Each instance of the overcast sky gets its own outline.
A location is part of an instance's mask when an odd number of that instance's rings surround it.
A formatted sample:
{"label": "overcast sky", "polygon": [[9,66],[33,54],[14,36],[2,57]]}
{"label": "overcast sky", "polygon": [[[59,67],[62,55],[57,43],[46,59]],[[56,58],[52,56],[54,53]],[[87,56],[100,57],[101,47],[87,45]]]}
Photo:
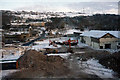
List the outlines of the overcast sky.
{"label": "overcast sky", "polygon": [[113,13],[113,14],[118,12],[118,3],[116,3],[120,0],[0,0],[0,10],[26,10],[31,11],[29,10],[38,11],[62,11],[66,12],[71,11],[83,11],[87,13]]}

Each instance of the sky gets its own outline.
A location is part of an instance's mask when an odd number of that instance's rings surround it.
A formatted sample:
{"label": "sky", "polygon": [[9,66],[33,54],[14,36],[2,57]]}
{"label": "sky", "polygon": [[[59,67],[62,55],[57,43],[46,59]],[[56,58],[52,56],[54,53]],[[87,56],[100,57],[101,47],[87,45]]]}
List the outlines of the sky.
{"label": "sky", "polygon": [[20,10],[35,11],[41,11],[39,12],[46,11],[50,11],[63,12],[67,12],[71,11],[78,12],[76,11],[80,12],[93,13],[113,13],[113,14],[118,12],[118,4],[119,0],[0,0],[0,10]]}

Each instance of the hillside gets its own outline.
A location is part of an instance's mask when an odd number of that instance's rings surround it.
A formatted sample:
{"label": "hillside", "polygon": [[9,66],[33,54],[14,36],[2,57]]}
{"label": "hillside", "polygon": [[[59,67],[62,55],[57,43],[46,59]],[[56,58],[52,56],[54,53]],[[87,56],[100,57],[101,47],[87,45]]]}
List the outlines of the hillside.
{"label": "hillside", "polygon": [[89,16],[83,16],[71,17],[57,18],[51,18],[52,22],[53,23],[48,23],[48,27],[49,25],[51,29],[56,28],[62,28],[66,26],[64,25],[68,25],[70,28],[70,26],[74,26],[74,28],[78,28],[82,30],[87,29],[93,30],[91,29],[98,30],[120,30],[120,29],[119,25],[120,26],[119,22],[120,20],[120,16],[116,15],[104,14],[95,14],[97,15]]}

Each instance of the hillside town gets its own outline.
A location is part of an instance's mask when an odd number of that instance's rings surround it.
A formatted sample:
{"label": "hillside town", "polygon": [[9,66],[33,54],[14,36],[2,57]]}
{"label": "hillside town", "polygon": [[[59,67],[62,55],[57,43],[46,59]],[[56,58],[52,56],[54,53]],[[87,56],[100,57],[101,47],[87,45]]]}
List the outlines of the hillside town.
{"label": "hillside town", "polygon": [[[107,79],[116,80],[120,79],[120,69],[119,71],[120,62],[119,64],[120,58],[120,32],[119,25],[115,24],[114,26],[117,26],[116,29],[107,29],[107,27],[104,31],[102,27],[97,28],[93,25],[80,24],[79,26],[74,23],[75,22],[80,22],[76,19],[80,17],[80,21],[84,23],[84,19],[86,23],[87,22],[91,16],[92,17],[101,16],[120,17],[119,15],[110,15],[104,14],[94,15],[78,12],[37,12],[29,11],[31,12],[25,11],[13,11],[1,10],[2,14],[2,20],[3,22],[2,27],[0,30],[0,39],[1,43],[0,50],[0,64],[2,65],[2,69],[0,70],[2,74],[1,77],[2,79],[13,78],[68,78],[82,78],[86,80],[89,78],[95,78],[99,80],[104,80],[105,78]],[[90,22],[88,23],[92,23],[92,21]],[[114,21],[112,21],[113,23],[114,25]],[[105,26],[109,25],[105,24]],[[115,20],[117,19],[116,17]]]}

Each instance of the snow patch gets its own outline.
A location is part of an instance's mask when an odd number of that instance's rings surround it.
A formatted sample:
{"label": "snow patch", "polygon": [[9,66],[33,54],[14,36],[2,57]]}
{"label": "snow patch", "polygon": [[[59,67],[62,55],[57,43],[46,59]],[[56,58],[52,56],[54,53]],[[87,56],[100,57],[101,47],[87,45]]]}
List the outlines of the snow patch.
{"label": "snow patch", "polygon": [[0,72],[0,78],[4,77],[12,73],[19,71],[20,70],[3,70],[1,71]]}
{"label": "snow patch", "polygon": [[84,46],[90,47],[88,45],[80,42],[78,44],[79,47],[86,47]]}
{"label": "snow patch", "polygon": [[98,60],[92,59],[87,60],[89,61],[83,62],[80,61],[79,64],[80,67],[83,67],[83,71],[89,74],[93,74],[99,76],[101,78],[114,78],[113,73],[114,75],[114,71],[110,69],[106,69],[105,67],[98,63]]}
{"label": "snow patch", "polygon": [[49,56],[59,56],[65,59],[69,58],[67,57],[72,53],[63,53],[59,54],[46,54]]}
{"label": "snow patch", "polygon": [[36,45],[32,46],[31,50],[32,49],[39,51],[40,49],[51,48],[58,48],[62,46],[58,45],[57,46],[57,47],[52,46],[54,45],[49,45],[49,40],[47,39],[48,40],[34,42]]}

